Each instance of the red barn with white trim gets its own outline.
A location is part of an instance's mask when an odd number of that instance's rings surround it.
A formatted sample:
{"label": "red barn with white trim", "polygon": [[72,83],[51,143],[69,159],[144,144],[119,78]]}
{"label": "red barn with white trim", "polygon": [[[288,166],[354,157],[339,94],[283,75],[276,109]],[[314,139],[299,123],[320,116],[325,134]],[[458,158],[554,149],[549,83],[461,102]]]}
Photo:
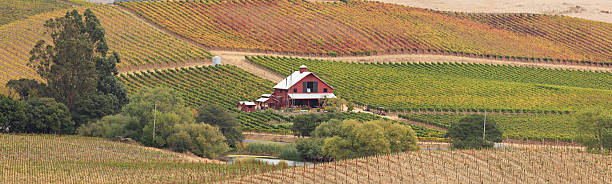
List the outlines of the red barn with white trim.
{"label": "red barn with white trim", "polygon": [[281,81],[273,87],[274,91],[272,94],[264,94],[254,102],[249,102],[243,101],[239,102],[239,107],[242,111],[249,112],[254,111],[249,108],[254,106],[254,109],[265,109],[270,108],[277,109],[291,107],[298,107],[307,106],[311,108],[321,107],[324,99],[337,97],[333,94],[333,88],[312,72],[308,72],[308,68],[303,65],[299,67],[299,71],[294,72],[283,80]]}
{"label": "red barn with white trim", "polygon": [[273,87],[274,91],[271,97],[272,100],[267,101],[269,107],[277,109],[296,106],[320,107],[323,99],[330,98],[337,98],[333,93],[333,88],[313,73],[308,71],[306,66],[302,65],[299,69]]}

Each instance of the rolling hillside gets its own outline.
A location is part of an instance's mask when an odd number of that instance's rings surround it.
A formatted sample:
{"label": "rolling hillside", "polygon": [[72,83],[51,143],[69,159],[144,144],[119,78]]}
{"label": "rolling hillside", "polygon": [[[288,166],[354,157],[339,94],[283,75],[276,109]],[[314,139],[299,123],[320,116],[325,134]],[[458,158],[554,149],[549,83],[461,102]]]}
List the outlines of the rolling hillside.
{"label": "rolling hillside", "polygon": [[[87,8],[91,8],[99,19],[106,32],[106,38],[111,51],[118,51],[123,61],[117,66],[120,71],[153,67],[159,67],[179,65],[183,63],[200,63],[209,62],[210,53],[192,44],[188,43],[164,33],[145,23],[139,19],[119,9],[115,6],[101,5],[87,7],[80,7],[75,9],[81,12]],[[47,19],[63,16],[67,10],[60,10],[36,15],[26,19],[0,26],[0,83],[4,83],[11,79],[26,78],[30,78],[39,79],[38,75],[31,68],[27,67],[27,63],[30,56],[29,52],[38,40],[43,39],[51,39],[47,36],[43,37],[44,29],[43,24]]]}
{"label": "rolling hillside", "polygon": [[65,3],[59,2],[56,0],[0,0],[0,26],[14,21],[26,19],[30,16],[46,12],[63,9],[70,8],[71,6]]}
{"label": "rolling hillside", "polygon": [[[338,55],[363,55],[397,53],[417,53],[444,54],[514,60],[526,60],[544,62],[551,62],[557,59],[570,60],[592,60],[596,62],[612,62],[610,50],[598,51],[574,47],[572,43],[556,42],[545,38],[556,35],[532,35],[512,30],[503,29],[468,19],[451,16],[440,12],[376,2],[320,3],[305,1],[274,0],[270,1],[257,0],[253,1],[170,1],[122,2],[117,4],[130,9],[138,14],[171,31],[209,47],[215,48],[299,54]],[[604,45],[611,41],[612,29],[609,23],[594,27],[595,32],[604,33],[598,36],[586,37],[581,42]],[[569,29],[577,34],[588,34],[590,30],[576,29]],[[594,22],[583,21],[588,25],[598,25]],[[553,28],[536,27],[545,31]],[[567,24],[563,22],[553,22],[553,24]],[[566,19],[572,22],[576,19]]]}
{"label": "rolling hillside", "polygon": [[305,65],[324,80],[334,87],[334,91],[337,95],[362,105],[369,105],[375,108],[383,108],[394,111],[471,111],[536,112],[560,112],[565,113],[579,110],[585,107],[597,106],[604,108],[612,107],[612,73],[560,70],[497,65],[454,63],[352,63],[284,57],[249,57],[248,60],[283,75],[287,75],[301,65]]}

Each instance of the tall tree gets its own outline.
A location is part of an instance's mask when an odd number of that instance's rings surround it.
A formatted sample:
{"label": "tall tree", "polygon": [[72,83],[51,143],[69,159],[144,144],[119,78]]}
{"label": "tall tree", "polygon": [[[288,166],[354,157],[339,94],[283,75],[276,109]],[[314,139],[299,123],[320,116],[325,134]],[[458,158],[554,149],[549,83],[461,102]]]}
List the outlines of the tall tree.
{"label": "tall tree", "polygon": [[63,17],[47,20],[44,25],[53,42],[49,44],[41,39],[30,52],[31,56],[29,66],[35,69],[40,76],[46,81],[49,93],[48,97],[54,98],[68,107],[75,118],[77,125],[100,118],[105,115],[118,113],[123,105],[127,104],[126,90],[122,83],[117,80],[116,63],[120,63],[120,56],[115,52],[107,57],[108,47],[105,38],[105,32],[98,19],[91,10],[87,9],[82,16],[75,10],[69,12]]}

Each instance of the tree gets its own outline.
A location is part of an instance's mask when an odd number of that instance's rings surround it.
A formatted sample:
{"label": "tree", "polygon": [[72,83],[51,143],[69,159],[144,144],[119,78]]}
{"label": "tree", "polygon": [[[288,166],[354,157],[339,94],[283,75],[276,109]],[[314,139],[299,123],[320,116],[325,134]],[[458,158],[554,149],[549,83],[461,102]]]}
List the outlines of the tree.
{"label": "tree", "polygon": [[418,149],[416,133],[409,127],[393,123],[387,120],[376,120],[364,122],[360,122],[356,120],[346,120],[342,121],[336,120],[332,120],[322,123],[313,131],[314,138],[325,139],[321,149],[323,156],[341,158],[347,156],[357,156],[360,154],[368,154],[385,153],[407,151],[414,151]]}
{"label": "tree", "polygon": [[307,138],[303,139],[299,139],[296,143],[296,148],[300,154],[300,157],[306,160],[317,160],[321,161],[323,160],[327,160],[329,159],[325,157],[322,152],[322,146],[324,142],[324,139],[318,138]]}
{"label": "tree", "polygon": [[68,109],[64,104],[56,102],[53,98],[38,98],[36,99],[31,99],[27,102],[26,106],[26,110],[27,116],[24,129],[26,133],[49,133],[72,134],[75,132],[74,122],[71,119],[70,113]]}
{"label": "tree", "polygon": [[25,122],[26,116],[25,109],[22,103],[4,95],[0,94],[0,132],[20,132],[24,130],[25,126]]}
{"label": "tree", "polygon": [[[126,89],[117,79],[116,63],[120,62],[120,58],[116,52],[107,57],[108,47],[104,38],[105,32],[99,21],[92,11],[87,9],[82,16],[75,10],[67,12],[65,16],[48,20],[44,24],[51,37],[52,43],[48,44],[43,40],[39,41],[30,52],[29,65],[46,81],[49,94],[45,96],[54,98],[68,107],[75,116],[78,124],[97,119],[105,115],[118,113],[127,102]],[[100,99],[105,99],[101,110],[87,108],[101,104]],[[106,111],[110,104],[112,111]]]}
{"label": "tree", "polygon": [[581,141],[588,149],[593,150],[599,150],[599,151],[612,149],[612,111],[596,108],[592,108],[583,110],[578,113],[577,123],[580,127]]}
{"label": "tree", "polygon": [[215,104],[204,104],[197,110],[198,114],[196,118],[196,122],[204,123],[209,124],[215,126],[219,128],[226,139],[227,143],[231,147],[236,147],[236,142],[241,142],[244,138],[240,125],[237,121],[234,114],[225,108]]}
{"label": "tree", "polygon": [[[175,122],[172,122],[170,126],[174,124],[189,122],[191,123],[195,122],[194,116],[191,110],[185,106],[184,102],[180,95],[174,90],[167,88],[147,88],[139,90],[139,92],[130,97],[130,101],[123,109],[121,114],[128,116],[137,118],[139,123],[129,125],[127,128],[135,131],[134,135],[130,135],[129,137],[140,142],[144,140],[141,138],[152,137],[154,120],[154,114],[159,115],[156,117],[165,117],[164,113],[172,113],[178,117]],[[143,134],[143,129],[148,125],[151,129],[145,137]],[[164,131],[156,127],[156,133]]]}
{"label": "tree", "polygon": [[46,85],[35,80],[29,79],[20,79],[18,80],[11,80],[6,83],[6,87],[14,90],[19,94],[20,100],[21,101],[26,101],[31,97],[39,97],[47,95],[45,93],[44,95]]}
{"label": "tree", "polygon": [[502,132],[497,127],[495,121],[491,119],[487,119],[485,135],[485,139],[483,139],[483,129],[484,117],[480,115],[472,115],[459,120],[459,123],[452,124],[448,131],[447,136],[452,139],[451,143],[452,143],[453,148],[464,149],[474,149],[489,148],[494,146],[494,142],[502,142]]}
{"label": "tree", "polygon": [[80,126],[77,131],[79,135],[88,136],[109,138],[113,138],[117,136],[124,137],[136,137],[136,131],[128,128],[132,125],[138,124],[138,119],[134,117],[128,116],[121,114],[106,116],[96,122],[93,122],[86,125]]}
{"label": "tree", "polygon": [[324,117],[318,114],[307,114],[303,115],[298,115],[294,117],[293,122],[292,130],[296,136],[310,136],[311,132],[323,121],[324,121]]}
{"label": "tree", "polygon": [[221,154],[229,151],[229,147],[226,143],[225,139],[219,129],[210,125],[206,124],[190,123],[192,124],[179,124],[175,125],[173,134],[169,136],[167,140],[169,147],[174,150],[180,152],[189,151],[196,155],[205,157],[210,158],[215,158]]}
{"label": "tree", "polygon": [[79,101],[75,106],[71,113],[72,113],[73,121],[75,121],[75,127],[79,127],[82,124],[95,121],[107,115],[115,114],[116,104],[112,104],[118,101],[113,97],[115,96],[109,95],[96,94],[90,96],[90,97]]}

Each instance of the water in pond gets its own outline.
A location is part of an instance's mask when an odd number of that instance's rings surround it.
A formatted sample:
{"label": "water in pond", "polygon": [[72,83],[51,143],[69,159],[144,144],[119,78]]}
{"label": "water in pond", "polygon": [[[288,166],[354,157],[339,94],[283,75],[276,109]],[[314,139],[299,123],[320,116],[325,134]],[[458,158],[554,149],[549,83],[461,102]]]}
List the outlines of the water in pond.
{"label": "water in pond", "polygon": [[235,159],[236,160],[242,158],[250,158],[261,161],[265,162],[272,165],[277,165],[280,161],[284,161],[290,166],[305,166],[303,165],[309,166],[314,164],[311,162],[302,162],[294,161],[279,159],[272,157],[266,157],[250,156],[244,155],[246,156],[237,156],[229,155],[228,157],[230,158],[228,162],[226,163],[233,163]]}

